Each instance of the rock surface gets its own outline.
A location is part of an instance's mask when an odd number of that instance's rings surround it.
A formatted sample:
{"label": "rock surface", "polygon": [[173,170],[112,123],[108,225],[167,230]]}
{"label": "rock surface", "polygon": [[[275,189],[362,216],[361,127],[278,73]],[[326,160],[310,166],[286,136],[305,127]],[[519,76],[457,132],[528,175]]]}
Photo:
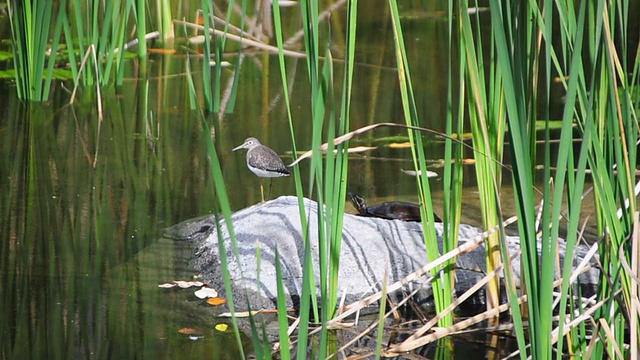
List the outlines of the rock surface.
{"label": "rock surface", "polygon": [[[301,293],[304,253],[304,246],[297,198],[289,196],[279,198],[238,211],[232,215],[239,256],[235,257],[227,227],[222,220],[220,224],[221,234],[228,261],[228,271],[232,280],[232,288],[237,310],[265,308],[274,308],[277,289],[275,258],[276,248],[279,253],[288,305],[296,305]],[[421,223],[363,217],[345,214],[343,225],[343,236],[340,254],[339,287],[341,296],[346,293],[346,302],[358,300],[380,290],[386,269],[389,268],[389,285],[401,279],[424,266],[427,262]],[[216,288],[224,296],[223,270],[220,265],[219,248],[214,215],[185,221],[164,230],[162,235],[169,238],[191,241],[197,249],[192,265],[200,274],[203,280]],[[481,246],[457,258],[456,291],[459,295],[484,277],[485,261],[485,248]],[[311,252],[317,284],[320,283],[318,266],[319,260],[317,233],[317,203],[304,198],[304,203],[310,226]],[[405,287],[406,292],[416,288],[420,290],[416,298],[419,302],[428,301],[432,286],[423,278]],[[460,245],[482,234],[480,229],[467,225],[461,225],[459,232]],[[582,284],[597,284],[598,270],[591,270],[579,277]],[[519,237],[508,237],[511,254],[519,249]],[[442,238],[442,223],[435,223],[434,226],[441,246]],[[484,303],[483,292],[469,301],[476,303]],[[580,246],[577,252],[577,261],[583,257],[587,249]],[[513,265],[519,285],[519,261],[514,261]],[[256,251],[259,246],[261,254],[259,271]],[[560,244],[560,253],[564,255],[564,244]]]}

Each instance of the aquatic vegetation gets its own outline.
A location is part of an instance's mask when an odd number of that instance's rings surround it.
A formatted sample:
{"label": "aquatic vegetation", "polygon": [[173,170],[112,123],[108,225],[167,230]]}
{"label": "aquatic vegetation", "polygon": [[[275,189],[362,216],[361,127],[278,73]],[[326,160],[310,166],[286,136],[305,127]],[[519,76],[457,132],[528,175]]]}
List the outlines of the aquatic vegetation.
{"label": "aquatic vegetation", "polygon": [[[189,93],[188,105],[199,118],[208,157],[200,158],[198,178],[213,179],[208,195],[210,208],[230,225],[232,208],[223,168],[225,158],[216,122],[235,111],[240,76],[250,61],[259,65],[252,75],[266,85],[272,77],[280,83],[281,93],[249,100],[263,103],[264,112],[273,110],[268,101],[281,102],[288,131],[278,133],[281,147],[290,148],[293,159],[290,169],[300,209],[301,233],[310,239],[303,197],[311,198],[327,211],[314,213],[317,222],[318,264],[312,263],[311,246],[304,250],[304,274],[299,319],[291,323],[284,296],[278,299],[280,358],[289,358],[291,345],[298,358],[305,358],[312,342],[317,359],[338,351],[332,328],[342,320],[338,281],[343,218],[349,174],[350,139],[376,144],[398,138],[409,143],[414,184],[421,208],[425,246],[430,259],[436,310],[439,315],[424,321],[407,339],[382,344],[383,322],[399,305],[383,303],[378,319],[362,336],[377,329],[374,356],[400,354],[440,340],[437,357],[446,358],[452,354],[446,335],[471,326],[473,321],[457,319],[452,312],[460,303],[453,296],[458,229],[464,212],[463,184],[470,180],[479,185],[483,226],[487,233],[487,278],[477,285],[488,289],[489,308],[477,319],[496,321],[499,312],[509,311],[521,358],[608,356],[638,357],[637,273],[637,159],[640,57],[629,38],[629,20],[638,10],[631,1],[490,1],[488,8],[478,9],[467,1],[440,1],[438,11],[423,13],[392,0],[377,7],[373,35],[360,32],[364,3],[353,0],[324,4],[305,0],[286,10],[278,6],[286,2],[230,2],[220,10],[217,3],[205,1],[179,9],[169,1],[158,1],[155,11],[143,1],[62,1],[8,1],[7,10],[11,23],[13,54],[0,53],[2,61],[13,59],[16,90],[21,99],[47,101],[55,78],[63,77],[90,96],[129,77],[140,83],[135,97],[146,117],[153,96],[148,87],[148,61],[158,55],[180,60],[180,80]],[[360,59],[358,38],[388,35],[393,62],[376,62],[374,78],[384,71],[393,75],[398,88],[370,88],[364,107],[392,98],[400,104],[394,119],[379,119],[373,112],[360,129],[352,129],[354,82]],[[568,255],[583,241],[583,200],[588,193],[595,198],[599,257],[602,275],[594,301],[585,301],[570,283],[575,276],[572,261],[557,261],[557,245],[562,232]],[[447,62],[445,125],[431,124],[430,109],[419,108],[420,89],[411,70],[433,53],[429,38],[446,35],[448,47],[436,54]],[[115,178],[125,183],[144,161],[127,159],[114,176],[110,168],[96,166],[107,156],[99,154],[100,143],[89,136],[79,157],[99,172],[96,181],[81,183],[92,189]],[[152,145],[164,124],[148,122],[131,126],[122,112],[109,133],[122,148],[143,154],[149,149],[117,136],[132,131]],[[433,227],[433,186],[443,187],[443,252],[450,256],[439,257]],[[427,179],[430,140],[444,142],[442,183],[431,184]],[[264,324],[252,311],[247,312],[253,327],[251,335],[257,358],[271,358],[272,350],[262,336]],[[82,244],[68,253],[88,255],[79,267],[99,271],[105,260],[89,262],[91,252],[105,249],[102,244]],[[516,220],[522,255],[516,259],[507,251],[505,226]],[[233,297],[226,299],[235,340],[242,349]],[[292,91],[296,66],[303,67],[305,92]],[[522,289],[516,287],[510,263],[521,261]],[[425,26],[422,39],[406,38],[407,28]],[[502,304],[498,276],[503,271],[508,304]],[[224,256],[238,256],[236,243],[229,249],[221,249],[223,267],[228,260]],[[516,204],[516,218],[508,218],[503,208],[507,202]],[[511,182],[516,191],[505,200],[502,182]],[[381,132],[393,120],[400,135]],[[32,144],[37,153],[56,153],[42,144]],[[446,34],[428,27],[433,23],[446,24]],[[87,127],[100,140],[100,122]],[[394,286],[386,283],[378,298],[384,298]],[[149,184],[136,180],[136,195]],[[305,116],[295,117],[293,108],[304,108]],[[103,213],[115,212],[105,199]],[[128,74],[124,64],[128,58],[134,65]],[[51,163],[64,163],[62,152]],[[313,272],[316,264],[320,276],[317,284]],[[115,158],[122,156],[119,149],[108,154]],[[240,118],[230,127],[243,128]],[[271,126],[267,116],[260,126]],[[16,151],[5,144],[5,154]],[[300,148],[312,149],[299,157]],[[76,226],[72,215],[68,227]],[[157,47],[151,40],[162,39]]]}

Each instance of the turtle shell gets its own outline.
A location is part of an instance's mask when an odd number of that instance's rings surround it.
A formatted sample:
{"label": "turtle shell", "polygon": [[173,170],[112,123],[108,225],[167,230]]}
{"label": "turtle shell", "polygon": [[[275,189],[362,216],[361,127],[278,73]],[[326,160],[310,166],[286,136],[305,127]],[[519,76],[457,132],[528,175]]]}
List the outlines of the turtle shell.
{"label": "turtle shell", "polygon": [[406,221],[421,221],[420,208],[416,204],[405,202],[386,202],[372,206],[367,209],[367,216],[377,217],[387,219],[394,220],[396,219]]}
{"label": "turtle shell", "polygon": [[[406,202],[387,202],[368,207],[367,206],[363,198],[349,191],[348,196],[353,205],[358,211],[360,216],[383,218],[384,219],[393,220],[414,221],[419,222],[421,221],[420,208],[417,204]],[[441,222],[440,218],[435,213],[434,218],[436,222]]]}

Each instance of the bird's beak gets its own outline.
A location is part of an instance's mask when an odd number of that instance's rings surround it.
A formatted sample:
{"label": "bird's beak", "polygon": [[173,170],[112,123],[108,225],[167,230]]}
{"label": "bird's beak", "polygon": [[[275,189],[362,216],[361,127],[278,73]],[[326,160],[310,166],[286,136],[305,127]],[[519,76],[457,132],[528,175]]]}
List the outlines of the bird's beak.
{"label": "bird's beak", "polygon": [[243,144],[239,146],[234,148],[233,150],[232,148],[232,151],[236,151],[243,148],[244,144]]}

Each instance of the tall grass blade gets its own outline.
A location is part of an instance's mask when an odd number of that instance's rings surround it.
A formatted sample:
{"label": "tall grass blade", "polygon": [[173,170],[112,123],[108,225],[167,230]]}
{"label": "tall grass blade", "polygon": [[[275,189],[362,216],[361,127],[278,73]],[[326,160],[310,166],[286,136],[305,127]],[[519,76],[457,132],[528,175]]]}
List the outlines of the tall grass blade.
{"label": "tall grass blade", "polygon": [[206,107],[209,111],[217,111],[214,107],[214,96],[211,87],[211,67],[210,63],[211,57],[211,43],[212,41],[211,34],[208,29],[213,28],[212,17],[213,13],[212,2],[206,0],[202,0],[202,14],[204,29],[204,43],[203,45],[202,70],[203,88]]}
{"label": "tall grass blade", "polygon": [[55,22],[55,26],[54,33],[51,46],[51,56],[49,57],[47,69],[46,74],[42,79],[44,83],[42,98],[44,100],[48,99],[49,95],[55,62],[56,54],[58,47],[61,33],[63,28],[63,24],[67,21],[66,16],[66,0],[61,0],[59,6],[57,21]]}
{"label": "tall grass blade", "polygon": [[[426,161],[421,134],[412,130],[409,134],[409,138],[412,144],[412,153],[415,171],[421,175],[416,177],[421,206],[421,218],[428,220],[422,222],[426,248],[426,255],[430,262],[435,260],[439,255],[438,242],[435,231],[434,222],[430,189],[426,171]],[[419,121],[411,83],[411,79],[400,21],[398,7],[396,1],[390,0],[389,4],[391,12],[395,43],[395,52],[405,123],[409,126],[419,126]],[[433,294],[437,312],[443,311],[453,300],[453,273],[452,264],[445,264],[443,271],[440,275],[440,281],[433,282]],[[450,326],[453,320],[449,313],[438,322],[442,326]],[[434,271],[434,275],[438,272]]]}
{"label": "tall grass blade", "polygon": [[[233,254],[240,264],[238,248],[232,221],[230,203],[227,194],[221,167],[218,158],[216,150],[210,137],[206,137],[206,143],[210,161],[214,181],[216,197],[222,214],[224,219],[224,223],[227,228],[231,243]],[[224,277],[225,291],[227,298],[229,310],[232,316],[232,322],[236,341],[239,349],[243,349],[239,330],[236,317],[231,285],[231,280],[228,272],[224,271]],[[224,269],[228,268],[227,251],[220,226],[220,222],[216,220],[216,233],[218,236],[218,251],[220,259],[220,266]],[[209,126],[203,117],[200,122],[203,128],[203,133],[210,134]],[[244,351],[240,352],[243,360],[245,358]],[[250,304],[250,299],[247,297],[247,304]]]}
{"label": "tall grass blade", "polygon": [[[301,224],[301,231],[305,243],[304,256],[302,296],[300,306],[300,325],[298,331],[297,358],[306,358],[306,353],[309,329],[308,328],[310,311],[313,311],[315,319],[319,319],[317,303],[315,278],[313,276],[313,265],[311,259],[309,240],[308,219],[303,201],[303,193],[302,184],[299,167],[292,167],[300,214]],[[291,112],[291,104],[288,91],[288,84],[286,74],[286,65],[284,54],[282,31],[282,25],[279,2],[274,0],[272,11],[274,19],[274,32],[278,49],[278,60],[280,71],[283,95],[292,142],[292,152],[295,160],[297,157],[297,148],[295,138],[294,124]]]}
{"label": "tall grass blade", "polygon": [[138,57],[141,59],[146,58],[147,54],[146,35],[147,31],[146,20],[146,11],[147,1],[143,0],[137,0],[136,13],[136,32],[138,39]]}
{"label": "tall grass blade", "polygon": [[288,335],[288,324],[287,311],[285,299],[285,288],[282,280],[283,276],[281,268],[280,258],[278,249],[276,247],[275,260],[277,284],[277,295],[278,320],[279,326],[280,350],[280,357],[282,360],[286,360],[290,359],[290,353],[289,349],[290,341]]}
{"label": "tall grass blade", "polygon": [[[332,202],[333,216],[331,220],[332,228],[330,247],[330,254],[334,254],[341,254],[342,226],[346,196],[346,188],[348,173],[348,142],[338,145],[335,163],[334,177],[328,170],[328,178],[333,179],[332,188],[327,191],[327,198]],[[344,67],[344,75],[342,85],[342,97],[337,135],[341,136],[349,131],[350,117],[350,100],[353,84],[353,75],[355,60],[356,28],[357,14],[357,0],[350,0],[347,5],[346,33]],[[336,309],[338,296],[338,285],[339,261],[335,260],[330,263],[329,288],[329,309]],[[326,160],[330,166],[334,162]],[[333,155],[333,150],[327,153]],[[332,259],[336,255],[331,255]]]}
{"label": "tall grass blade", "polygon": [[[57,48],[47,50],[53,7],[53,2],[45,1],[26,2],[18,1],[9,1],[7,5],[12,36],[14,60],[15,76],[19,98],[37,101],[47,100],[48,91],[43,90],[43,86],[49,84],[51,79],[45,81],[44,74],[46,53],[51,52],[50,63],[55,61]],[[59,38],[55,38],[53,42],[58,43]]]}
{"label": "tall grass blade", "polygon": [[158,22],[162,40],[165,44],[172,41],[175,37],[174,29],[173,24],[173,18],[171,8],[172,2],[169,0],[158,0],[157,5],[158,9],[157,10]]}

